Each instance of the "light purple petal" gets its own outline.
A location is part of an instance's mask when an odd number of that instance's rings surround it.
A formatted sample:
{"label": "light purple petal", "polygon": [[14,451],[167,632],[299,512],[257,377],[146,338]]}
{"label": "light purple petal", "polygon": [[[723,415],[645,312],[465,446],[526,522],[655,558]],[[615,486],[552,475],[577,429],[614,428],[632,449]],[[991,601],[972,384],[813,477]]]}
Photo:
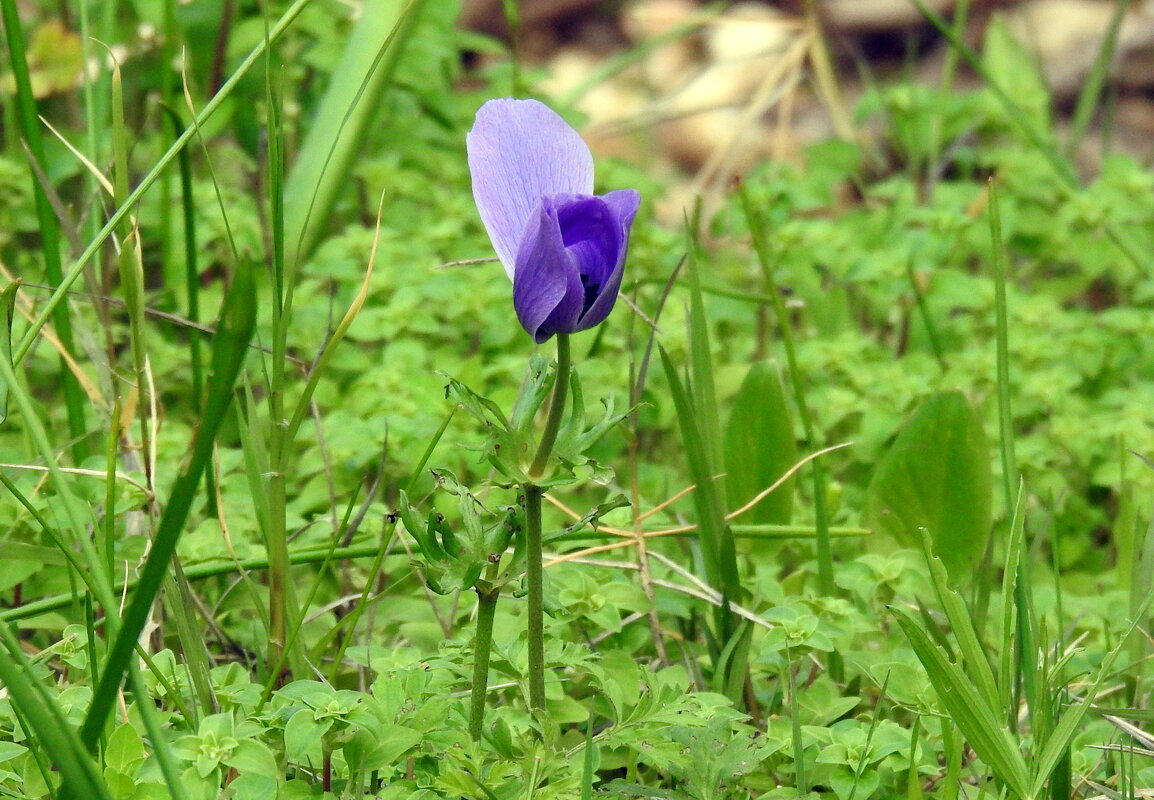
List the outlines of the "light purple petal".
{"label": "light purple petal", "polygon": [[576,131],[551,109],[538,101],[506,98],[487,101],[479,110],[473,127],[466,139],[475,202],[495,250],[509,277],[513,278],[523,235],[542,198],[562,194],[591,195],[593,187],[593,162],[589,149]]}
{"label": "light purple petal", "polygon": [[615,304],[622,280],[631,226],[640,204],[640,193],[631,189],[612,191],[600,198],[605,205],[611,217],[609,224],[615,235],[616,251],[612,262],[600,265],[605,272],[591,277],[601,281],[601,275],[605,275],[604,280],[592,302],[581,316],[574,330],[585,330],[598,324],[606,318]]}
{"label": "light purple petal", "polygon": [[584,291],[572,256],[565,247],[553,198],[544,198],[538,205],[525,230],[516,259],[513,289],[515,310],[523,327],[538,343],[542,343],[556,333],[573,331],[584,307]]}

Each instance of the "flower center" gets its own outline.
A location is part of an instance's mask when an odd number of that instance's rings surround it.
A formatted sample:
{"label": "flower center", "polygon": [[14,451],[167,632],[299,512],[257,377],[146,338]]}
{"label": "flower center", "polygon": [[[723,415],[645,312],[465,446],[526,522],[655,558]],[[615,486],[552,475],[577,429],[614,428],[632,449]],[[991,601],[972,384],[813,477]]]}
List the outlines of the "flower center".
{"label": "flower center", "polygon": [[598,296],[601,288],[601,283],[584,273],[580,273],[580,278],[584,291],[583,313],[589,309]]}
{"label": "flower center", "polygon": [[587,312],[597,299],[616,263],[619,245],[617,238],[614,234],[613,218],[603,200],[596,197],[581,197],[558,207],[558,221],[564,246],[573,259],[584,291],[582,313]]}

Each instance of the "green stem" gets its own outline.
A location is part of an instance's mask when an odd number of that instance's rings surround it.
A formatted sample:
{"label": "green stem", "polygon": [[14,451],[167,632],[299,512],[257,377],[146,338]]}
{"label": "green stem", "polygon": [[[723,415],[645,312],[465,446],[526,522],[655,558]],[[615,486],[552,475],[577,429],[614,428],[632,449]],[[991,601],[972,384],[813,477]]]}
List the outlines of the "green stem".
{"label": "green stem", "polygon": [[484,589],[480,584],[476,588],[478,599],[478,612],[473,649],[474,662],[472,679],[469,722],[469,733],[475,742],[482,739],[493,628],[496,608],[499,598],[499,590],[486,582]]}
{"label": "green stem", "polygon": [[571,362],[569,334],[557,334],[557,355],[555,379],[550,409],[548,415],[545,428],[529,473],[534,478],[540,478],[544,472],[556,440],[567,397]]}
{"label": "green stem", "polygon": [[528,606],[527,627],[529,695],[530,709],[534,714],[545,711],[544,667],[544,625],[541,503],[543,491],[538,485],[526,484],[524,488],[526,511],[526,537],[527,559],[526,569]]}
{"label": "green stem", "polygon": [[[797,354],[792,326],[774,274],[776,264],[772,257],[762,218],[755,208],[743,184],[739,182],[738,189],[743,209],[751,231],[755,252],[763,271],[779,326],[780,336],[785,350],[794,397],[808,445],[814,449],[821,447],[805,396],[805,377]],[[836,596],[828,515],[825,494],[826,478],[820,458],[811,463],[814,496],[815,538],[819,589],[823,596],[831,598]],[[843,668],[840,654],[835,651],[829,654],[828,663],[832,677],[837,681],[842,680]]]}
{"label": "green stem", "polygon": [[[523,486],[526,508],[526,537],[527,559],[526,574],[528,607],[527,624],[529,695],[530,709],[534,714],[545,711],[544,670],[544,623],[541,504],[544,489],[528,481]],[[556,371],[551,403],[544,431],[529,472],[533,479],[539,478],[545,472],[559,429],[567,398],[571,362],[569,338],[567,334],[558,334]]]}

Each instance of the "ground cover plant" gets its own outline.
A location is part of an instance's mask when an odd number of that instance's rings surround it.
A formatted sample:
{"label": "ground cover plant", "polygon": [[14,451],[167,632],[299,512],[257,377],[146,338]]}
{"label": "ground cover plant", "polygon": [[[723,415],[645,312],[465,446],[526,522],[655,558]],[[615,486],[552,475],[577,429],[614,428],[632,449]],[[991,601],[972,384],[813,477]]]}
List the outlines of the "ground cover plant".
{"label": "ground cover plant", "polygon": [[[846,115],[859,133],[808,147],[801,163],[759,163],[669,221],[656,212],[670,186],[651,169],[587,153],[575,109],[542,91],[547,74],[495,41],[457,29],[455,2],[343,2],[42,4],[0,0],[4,33],[0,71],[0,539],[0,795],[24,798],[589,798],[1138,797],[1153,783],[1148,670],[1154,434],[1154,315],[1154,175],[1137,157],[1117,152],[1083,175],[1068,157],[1102,106],[1111,38],[1066,130],[1031,57],[995,19],[976,51],[959,36],[966,3],[950,21],[925,12],[953,48],[941,81],[881,80]],[[809,70],[822,95],[836,100],[817,17],[809,17]],[[962,66],[981,79],[974,89],[953,86]],[[641,47],[614,62],[622,70],[646,55]]]}

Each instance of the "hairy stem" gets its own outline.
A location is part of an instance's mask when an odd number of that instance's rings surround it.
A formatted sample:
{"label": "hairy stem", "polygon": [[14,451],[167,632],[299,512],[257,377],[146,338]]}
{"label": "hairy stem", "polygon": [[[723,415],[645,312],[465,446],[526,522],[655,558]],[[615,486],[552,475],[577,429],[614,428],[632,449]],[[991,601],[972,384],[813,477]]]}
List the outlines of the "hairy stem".
{"label": "hairy stem", "polygon": [[542,533],[541,506],[543,491],[539,486],[527,484],[523,487],[526,507],[526,535],[527,563],[526,567],[528,608],[527,623],[529,697],[530,709],[534,714],[545,711],[544,667],[543,596]]}
{"label": "hairy stem", "polygon": [[483,588],[479,584],[476,588],[478,600],[478,611],[473,648],[473,668],[469,720],[469,732],[474,741],[478,741],[482,738],[493,627],[496,609],[499,598],[499,590],[495,588]]}
{"label": "hairy stem", "polygon": [[568,393],[570,369],[570,344],[568,334],[557,334],[557,350],[556,373],[551,402],[545,428],[529,473],[535,479],[541,477],[544,472],[558,433]]}

